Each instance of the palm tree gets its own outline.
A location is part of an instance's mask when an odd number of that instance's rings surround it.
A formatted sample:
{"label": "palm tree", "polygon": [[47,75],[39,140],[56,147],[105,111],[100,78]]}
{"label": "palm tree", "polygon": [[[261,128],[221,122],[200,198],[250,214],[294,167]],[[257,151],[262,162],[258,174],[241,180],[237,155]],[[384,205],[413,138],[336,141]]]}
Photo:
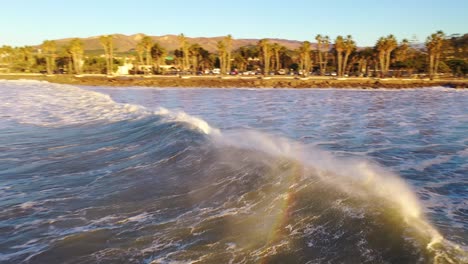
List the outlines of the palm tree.
{"label": "palm tree", "polygon": [[321,75],[324,75],[325,71],[323,62],[322,45],[322,44],[324,40],[323,38],[319,33],[315,38],[317,42],[317,51],[319,64],[320,72]]}
{"label": "palm tree", "polygon": [[241,53],[234,53],[233,59],[234,63],[234,66],[241,71],[246,71],[247,67],[248,61]]}
{"label": "palm tree", "polygon": [[11,46],[3,45],[4,46],[0,47],[0,62],[5,64],[7,67],[8,73],[11,69],[14,55],[14,50]]}
{"label": "palm tree", "polygon": [[345,44],[344,40],[342,36],[337,36],[336,40],[335,41],[335,48],[337,55],[337,74],[338,76],[342,76],[343,74],[343,52],[345,48]]}
{"label": "palm tree", "polygon": [[435,33],[430,35],[426,40],[426,47],[428,51],[429,57],[429,74],[431,78],[438,72],[438,66],[439,64],[441,51],[443,43],[444,43],[445,35],[443,31],[438,31]]}
{"label": "palm tree", "polygon": [[46,40],[42,43],[41,47],[44,54],[46,58],[46,62],[47,74],[51,74],[53,73],[54,63],[55,58],[56,54],[55,54],[57,47],[55,41],[51,40]]}
{"label": "palm tree", "polygon": [[396,49],[398,47],[398,43],[394,35],[388,35],[386,39],[386,58],[385,73],[388,73],[390,64],[390,60],[392,51]]}
{"label": "palm tree", "polygon": [[192,44],[189,48],[189,53],[191,60],[192,67],[195,74],[198,72],[199,60],[201,46],[199,44],[195,43],[196,44]]}
{"label": "palm tree", "polygon": [[145,46],[144,48],[143,43],[139,42],[139,44],[138,42],[135,49],[136,51],[138,56],[138,60],[139,64],[143,64],[143,55],[145,51]]}
{"label": "palm tree", "polygon": [[404,61],[407,59],[409,51],[410,45],[409,40],[407,39],[403,39],[400,44],[397,51],[396,52],[396,60],[399,61]]}
{"label": "palm tree", "polygon": [[382,78],[386,73],[385,68],[386,70],[386,62],[385,62],[387,50],[387,45],[386,38],[384,37],[380,37],[377,42],[375,47],[378,52],[378,57],[380,68],[381,74],[380,74]]}
{"label": "palm tree", "polygon": [[345,54],[343,62],[342,71],[343,71],[342,74],[347,68],[348,60],[350,55],[354,50],[356,47],[356,45],[351,35],[348,35],[346,39],[344,41],[344,46]]}
{"label": "palm tree", "polygon": [[272,51],[274,55],[275,66],[274,68],[276,71],[277,73],[281,68],[280,58],[280,54],[281,48],[282,46],[277,43],[273,43],[271,47],[272,47]]}
{"label": "palm tree", "polygon": [[213,64],[213,57],[210,53],[210,52],[200,47],[199,51],[198,49],[199,57],[199,61],[198,61],[200,66],[205,69],[208,68],[212,68]]}
{"label": "palm tree", "polygon": [[32,67],[34,63],[33,52],[33,48],[30,46],[23,46],[25,47],[21,47],[17,48],[17,56],[18,54],[17,62],[19,62],[19,64],[17,65],[19,69],[26,72],[30,72]]}
{"label": "palm tree", "polygon": [[111,35],[104,35],[100,37],[100,44],[103,46],[105,54],[106,60],[106,71],[107,75],[108,75],[112,74],[113,70],[113,36]]}
{"label": "palm tree", "polygon": [[163,62],[163,58],[164,59],[166,55],[166,51],[158,42],[154,43],[151,49],[151,56],[153,60],[154,63],[155,61],[155,67],[158,73],[160,70],[160,66]]}
{"label": "palm tree", "polygon": [[400,67],[402,66],[406,69],[404,70],[408,70],[407,60],[408,60],[410,48],[410,44],[408,40],[404,38],[398,47],[395,51],[395,59],[398,64],[399,62]]}
{"label": "palm tree", "polygon": [[303,74],[303,75],[307,75],[307,74],[310,70],[311,65],[310,50],[311,45],[309,41],[304,41],[300,47],[299,46],[300,65],[300,69],[302,70]]}
{"label": "palm tree", "polygon": [[286,67],[287,64],[288,66],[288,61],[292,59],[291,58],[288,54],[288,49],[284,46],[281,45],[278,52],[279,57],[279,61],[278,61],[280,69],[282,69]]}
{"label": "palm tree", "polygon": [[189,68],[189,53],[188,48],[189,50],[189,45],[187,39],[184,35],[185,34],[180,34],[178,37],[180,45],[180,48],[183,54],[182,67],[183,70]]}
{"label": "palm tree", "polygon": [[81,74],[82,70],[83,59],[84,49],[83,44],[81,40],[77,38],[76,38],[72,40],[71,41],[69,47],[69,51],[72,57],[73,62],[74,72],[77,74]]}
{"label": "palm tree", "polygon": [[392,51],[396,49],[398,45],[397,41],[394,35],[389,35],[386,37],[382,37],[377,41],[376,46],[375,46],[378,52],[379,61],[380,65],[381,72],[381,76],[385,76],[388,74],[389,70],[391,55]]}
{"label": "palm tree", "polygon": [[231,65],[232,47],[232,37],[230,34],[226,36],[223,41],[224,41],[226,50],[226,70],[225,72],[229,73],[231,70]]}
{"label": "palm tree", "polygon": [[258,47],[259,45],[262,54],[263,70],[263,74],[266,75],[269,73],[270,61],[270,47],[269,42],[267,39],[263,39],[258,42]]}
{"label": "palm tree", "polygon": [[369,73],[369,68],[372,62],[373,63],[375,64],[375,52],[373,48],[368,47],[361,50],[357,52],[358,64],[359,64],[358,69],[359,74],[363,74],[365,73],[368,77]]}
{"label": "palm tree", "polygon": [[323,49],[323,59],[324,69],[323,67],[324,72],[324,74],[327,68],[328,63],[328,59],[330,48],[330,38],[329,36],[325,36],[322,41]]}
{"label": "palm tree", "polygon": [[73,61],[73,56],[71,52],[71,48],[70,43],[68,43],[61,49],[61,53],[65,55],[63,56],[66,57],[67,69],[67,73],[71,74],[74,72]]}
{"label": "palm tree", "polygon": [[150,64],[151,66],[151,49],[153,45],[153,41],[151,37],[147,36],[144,36],[141,40],[140,42],[142,47],[144,48],[145,52],[145,56],[146,60],[145,64],[149,66]]}
{"label": "palm tree", "polygon": [[220,65],[221,74],[225,74],[226,64],[226,46],[224,41],[218,41],[217,44],[218,54]]}

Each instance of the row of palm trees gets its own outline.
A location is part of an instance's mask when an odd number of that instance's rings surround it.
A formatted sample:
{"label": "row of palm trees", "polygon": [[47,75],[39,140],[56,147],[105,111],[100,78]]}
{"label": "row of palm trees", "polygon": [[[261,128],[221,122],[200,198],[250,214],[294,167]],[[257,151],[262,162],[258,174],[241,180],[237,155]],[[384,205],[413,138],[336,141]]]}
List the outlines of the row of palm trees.
{"label": "row of palm trees", "polygon": [[[329,55],[331,51],[330,44],[330,38],[327,36],[323,36],[319,34],[316,37],[317,42],[315,51],[312,48],[312,44],[308,41],[304,41],[296,51],[298,64],[298,71],[306,75],[311,71],[313,64],[313,53],[317,56],[316,65],[318,65],[320,75],[325,75],[329,59]],[[277,43],[270,43],[268,39],[263,39],[257,42],[262,54],[261,59],[263,67],[263,72],[266,73],[270,72],[270,63],[275,63],[274,70],[278,70],[283,67],[280,61],[281,53],[285,53],[289,50]],[[336,65],[337,71],[339,76],[342,76],[347,68],[349,57],[352,52],[356,50],[356,44],[349,35],[345,38],[339,36],[336,38],[334,48],[337,60]],[[274,59],[272,59],[272,55],[274,55]]]}
{"label": "row of palm trees", "polygon": [[[363,64],[369,61],[375,62],[374,72],[380,72],[380,76],[387,76],[390,70],[391,58],[395,56],[398,61],[403,61],[407,59],[410,47],[409,41],[405,39],[399,44],[395,36],[391,35],[379,38],[374,48],[375,52],[357,52],[357,46],[351,35],[344,37],[340,35],[335,38],[332,49],[331,42],[329,37],[318,34],[315,38],[316,40],[316,49],[314,52],[320,75],[325,75],[330,53],[334,56],[336,69],[338,76],[343,76],[350,71],[350,56],[355,53],[352,63]],[[442,46],[445,39],[445,35],[442,31],[438,31],[427,38],[425,43],[429,59],[429,74],[432,78],[438,71],[438,67],[442,50]],[[311,57],[312,51],[310,41],[304,41],[297,50],[299,65],[299,71],[308,73],[312,67]],[[271,52],[275,52],[278,59],[278,51],[282,49],[277,47],[277,43],[272,44],[266,39],[262,39],[258,43],[262,56],[263,73],[269,73],[271,59],[270,56]],[[393,52],[398,48],[398,53]]]}
{"label": "row of palm trees", "polygon": [[[84,50],[84,46],[81,40],[76,38],[71,40],[69,44],[65,46],[65,50],[69,58],[69,68],[73,70],[77,75],[82,73]],[[55,41],[49,40],[45,40],[41,45],[41,51],[45,58],[46,62],[46,70],[48,74],[52,74],[54,72],[55,60],[57,56],[56,52],[57,50],[57,45]]]}
{"label": "row of palm trees", "polygon": [[[190,43],[185,35],[179,34],[178,39],[180,47],[173,52],[175,66],[183,71],[189,70],[194,71],[205,68],[218,66],[223,74],[229,74],[234,67],[244,71],[253,64],[260,69],[263,74],[269,74],[285,68],[289,69],[295,64],[295,70],[306,75],[314,70],[323,76],[330,71],[330,66],[336,71],[338,76],[343,76],[357,67],[357,71],[361,72],[373,65],[373,71],[383,76],[389,75],[391,60],[404,61],[410,57],[412,47],[407,39],[399,43],[393,34],[379,38],[374,48],[358,49],[356,44],[351,35],[345,37],[337,36],[333,43],[328,36],[316,35],[315,49],[309,41],[304,41],[297,50],[292,51],[277,43],[273,43],[267,39],[261,39],[256,46],[245,46],[233,51],[233,37],[228,35],[217,42],[217,54],[213,55],[196,43]],[[159,71],[160,65],[166,64],[166,58],[169,54],[163,47],[149,36],[142,36],[135,47],[136,57],[135,64],[150,66]],[[438,73],[443,44],[446,37],[441,30],[427,37],[426,44],[428,63],[428,72],[431,77]],[[84,47],[82,41],[78,39],[72,39],[64,48],[67,57],[69,71],[78,74],[83,73]],[[33,51],[32,47],[23,47],[16,50],[16,57],[12,58],[1,54],[13,54],[12,48],[4,46],[0,50],[0,58],[4,61],[21,60],[23,68],[30,69],[34,62]],[[111,75],[114,71],[114,35],[104,35],[98,39],[103,48],[106,68],[105,72]],[[54,41],[46,40],[41,44],[41,53],[45,61],[47,74],[53,74],[57,58],[57,45]]]}

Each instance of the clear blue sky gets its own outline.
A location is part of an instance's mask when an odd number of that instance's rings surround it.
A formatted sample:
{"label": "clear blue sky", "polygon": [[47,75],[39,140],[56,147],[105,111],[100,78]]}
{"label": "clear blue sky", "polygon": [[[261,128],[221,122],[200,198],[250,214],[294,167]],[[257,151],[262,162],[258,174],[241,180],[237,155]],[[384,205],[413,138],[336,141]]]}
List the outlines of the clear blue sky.
{"label": "clear blue sky", "polygon": [[403,38],[411,39],[415,35],[421,43],[430,33],[441,30],[448,34],[459,33],[468,33],[468,0],[462,0],[392,0],[337,0],[333,1],[299,0],[292,1],[284,0],[233,0],[229,1],[219,0],[174,1],[164,0],[83,0],[79,1],[55,0],[0,0],[0,45],[29,45],[40,44],[43,40],[73,37],[85,37],[116,33],[128,34],[143,33],[150,35],[183,34],[189,37],[210,37],[231,34],[235,38],[279,38],[313,41],[317,33],[328,35],[333,38],[339,35],[351,34],[360,46],[371,46],[382,35],[395,34],[399,40]]}

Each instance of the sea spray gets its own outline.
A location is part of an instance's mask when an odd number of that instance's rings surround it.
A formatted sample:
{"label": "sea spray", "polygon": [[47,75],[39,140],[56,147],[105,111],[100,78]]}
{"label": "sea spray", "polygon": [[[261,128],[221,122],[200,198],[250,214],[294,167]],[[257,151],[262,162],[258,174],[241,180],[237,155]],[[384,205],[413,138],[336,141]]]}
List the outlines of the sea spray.
{"label": "sea spray", "polygon": [[367,160],[351,158],[346,159],[334,157],[331,153],[284,138],[250,130],[239,130],[212,136],[218,144],[244,149],[252,149],[266,154],[293,160],[304,166],[317,170],[313,175],[319,177],[325,183],[350,195],[371,201],[373,199],[380,199],[389,201],[394,206],[398,207],[401,215],[407,225],[414,229],[427,245],[426,247],[434,256],[434,263],[456,263],[460,261],[466,261],[468,256],[458,245],[444,239],[442,235],[432,226],[422,213],[421,206],[413,190],[398,176]]}

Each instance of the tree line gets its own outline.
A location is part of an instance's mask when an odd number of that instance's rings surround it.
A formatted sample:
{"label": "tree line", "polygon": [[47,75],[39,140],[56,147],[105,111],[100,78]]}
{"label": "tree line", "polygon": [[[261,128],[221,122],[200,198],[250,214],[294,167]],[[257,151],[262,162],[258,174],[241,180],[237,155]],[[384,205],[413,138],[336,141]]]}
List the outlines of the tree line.
{"label": "tree line", "polygon": [[315,36],[315,44],[305,40],[297,49],[290,49],[269,39],[260,39],[256,45],[246,45],[233,50],[233,39],[230,34],[217,41],[216,52],[210,52],[197,43],[190,43],[183,33],[178,36],[178,49],[169,51],[149,36],[143,36],[131,51],[124,53],[115,51],[113,35],[105,35],[98,38],[104,53],[85,53],[83,42],[77,38],[71,40],[65,45],[59,47],[54,40],[45,40],[37,49],[30,46],[18,47],[4,46],[0,47],[0,72],[40,72],[49,74],[60,73],[80,74],[85,73],[98,73],[111,75],[115,73],[119,65],[129,64],[133,66],[131,74],[161,74],[174,71],[193,74],[204,73],[209,69],[219,68],[220,74],[229,74],[233,72],[243,72],[260,73],[264,75],[293,73],[304,75],[335,75],[339,77],[350,76],[402,77],[417,74],[423,74],[432,78],[441,73],[462,77],[468,75],[468,34],[447,36],[441,30],[427,37],[424,45],[404,39],[399,42],[394,35],[384,36],[378,39],[374,46],[359,48],[351,35],[337,37],[333,40],[326,36],[319,34]]}

